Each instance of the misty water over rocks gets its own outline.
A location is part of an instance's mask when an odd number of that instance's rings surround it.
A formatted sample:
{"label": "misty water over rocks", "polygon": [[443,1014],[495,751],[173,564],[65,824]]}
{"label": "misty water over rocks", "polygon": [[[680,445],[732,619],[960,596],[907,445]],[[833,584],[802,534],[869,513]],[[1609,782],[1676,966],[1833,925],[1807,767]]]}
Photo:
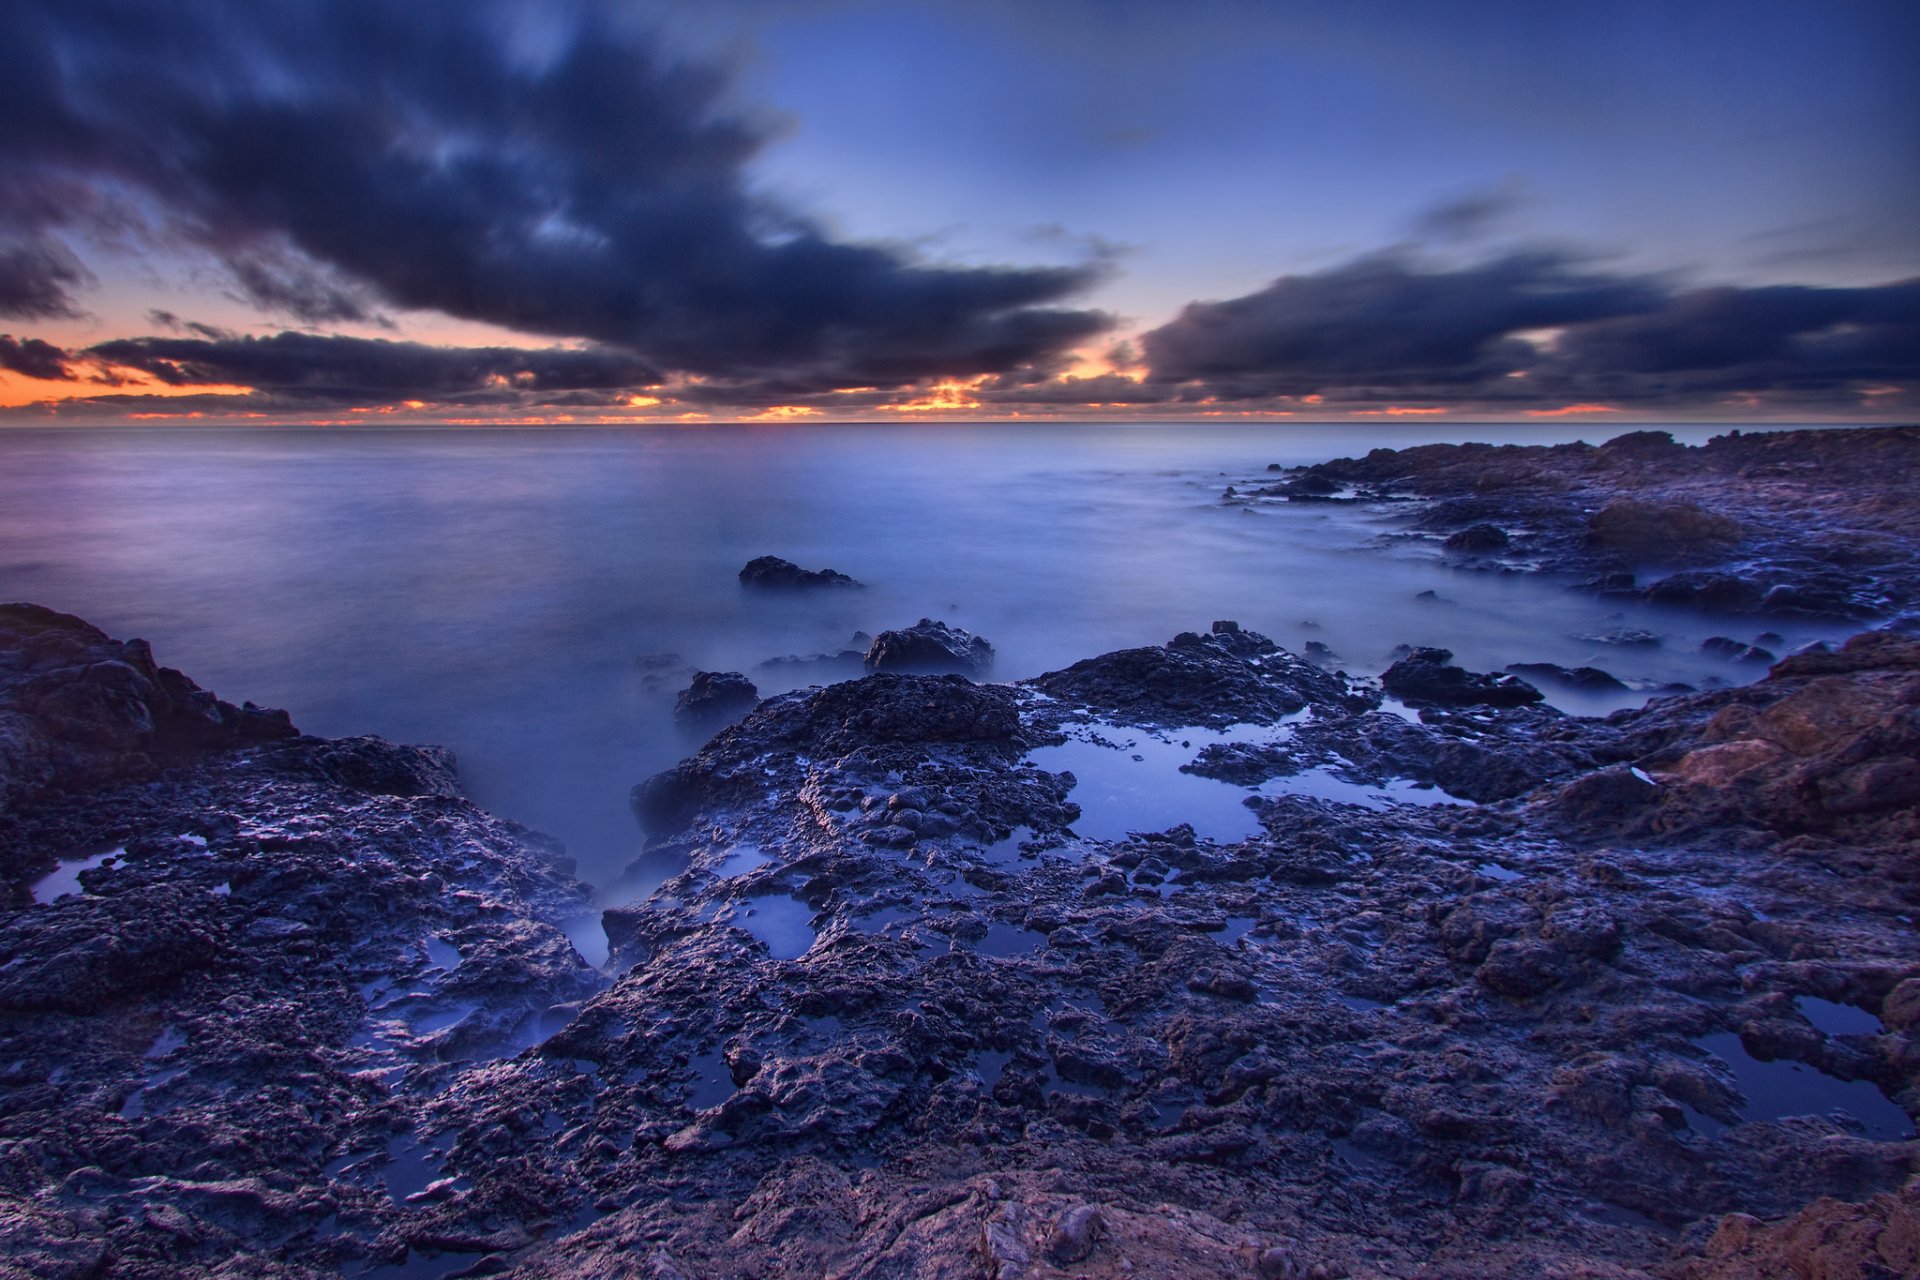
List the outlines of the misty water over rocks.
{"label": "misty water over rocks", "polygon": [[[1444,645],[1471,671],[1530,661],[1602,668],[1641,691],[1541,684],[1553,704],[1584,713],[1640,703],[1654,683],[1743,684],[1764,672],[1699,650],[1715,634],[1750,642],[1771,628],[1776,652],[1850,631],[1844,624],[1726,618],[1574,593],[1556,578],[1460,572],[1442,562],[1439,542],[1379,550],[1392,528],[1378,512],[1340,504],[1222,503],[1222,487],[1271,481],[1266,469],[1445,439],[1541,443],[1614,434],[1589,427],[918,426],[605,430],[18,430],[0,434],[0,598],[38,600],[81,615],[120,635],[141,635],[211,686],[298,710],[303,729],[449,745],[477,802],[563,839],[589,881],[609,885],[639,850],[625,789],[694,750],[711,726],[675,724],[673,702],[697,670],[745,672],[762,696],[857,674],[858,668],[775,661],[866,647],[850,638],[933,618],[988,638],[996,651],[990,679],[1021,679],[1098,652],[1159,641],[1199,620],[1226,616],[1356,672],[1380,672],[1397,644]],[[743,589],[740,568],[763,554],[852,575],[866,590],[780,593]],[[1648,631],[1662,643],[1630,645],[1586,638]],[[1676,437],[1698,443],[1715,431],[1679,428]]]}

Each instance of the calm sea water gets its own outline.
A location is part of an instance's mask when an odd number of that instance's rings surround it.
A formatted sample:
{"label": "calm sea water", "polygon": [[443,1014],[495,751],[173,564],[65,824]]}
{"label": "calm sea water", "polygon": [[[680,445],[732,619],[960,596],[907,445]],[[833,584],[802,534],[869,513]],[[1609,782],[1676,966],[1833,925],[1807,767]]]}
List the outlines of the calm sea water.
{"label": "calm sea water", "polygon": [[[1710,633],[1751,638],[1761,625],[1598,603],[1549,581],[1448,571],[1427,548],[1376,543],[1389,526],[1351,508],[1275,505],[1250,513],[1218,502],[1225,483],[1263,478],[1263,468],[1439,439],[1544,442],[1579,438],[1580,431],[1498,427],[898,426],[564,430],[0,430],[0,595],[80,614],[119,637],[145,636],[161,658],[229,698],[287,707],[303,730],[326,735],[365,733],[453,747],[478,801],[566,840],[588,878],[609,882],[641,844],[625,803],[629,786],[698,747],[672,723],[671,703],[688,667],[747,671],[767,694],[814,677],[759,668],[768,658],[837,650],[853,635],[938,616],[990,638],[999,652],[996,677],[1013,679],[1232,617],[1293,647],[1320,638],[1359,672],[1378,672],[1399,642],[1445,645],[1478,670],[1518,661],[1592,662],[1625,677],[1690,681],[1752,678],[1695,652]],[[871,589],[787,598],[742,593],[735,576],[746,559],[769,553],[854,574]],[[1665,635],[1659,649],[1611,649],[1574,637],[1627,625]],[[1799,624],[1788,644],[1844,632]]]}

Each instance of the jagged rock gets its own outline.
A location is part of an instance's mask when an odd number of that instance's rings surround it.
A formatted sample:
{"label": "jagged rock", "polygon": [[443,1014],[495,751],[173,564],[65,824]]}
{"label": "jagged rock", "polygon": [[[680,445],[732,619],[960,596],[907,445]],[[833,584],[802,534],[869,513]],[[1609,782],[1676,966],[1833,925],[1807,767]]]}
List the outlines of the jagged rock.
{"label": "jagged rock", "polygon": [[1597,546],[1648,559],[1669,560],[1698,554],[1702,549],[1717,550],[1743,536],[1739,522],[1687,500],[1655,501],[1621,497],[1590,516],[1587,534]]}
{"label": "jagged rock", "polygon": [[1121,722],[1151,726],[1222,725],[1251,720],[1271,720],[1311,705],[1352,710],[1378,705],[1376,695],[1279,648],[1271,640],[1228,621],[1216,621],[1207,635],[1183,633],[1165,646],[1123,650],[1082,661],[1034,680],[1034,685],[1054,697],[1090,706]]}
{"label": "jagged rock", "polygon": [[751,709],[759,700],[758,689],[743,673],[698,671],[693,674],[691,685],[677,696],[674,711],[676,719],[693,722],[710,722],[736,717]]}
{"label": "jagged rock", "polygon": [[1590,666],[1570,668],[1551,663],[1537,662],[1510,664],[1504,669],[1509,673],[1536,681],[1552,683],[1592,692],[1621,692],[1627,689],[1627,685],[1604,670]]}
{"label": "jagged rock", "polygon": [[1770,665],[1777,660],[1774,654],[1765,649],[1723,636],[1713,636],[1702,642],[1700,648],[1701,652],[1727,661],[1760,665]]}
{"label": "jagged rock", "polygon": [[982,674],[992,666],[993,646],[983,638],[935,620],[923,618],[912,627],[881,632],[873,641],[864,658],[865,666],[876,671],[902,671],[918,673],[953,672],[972,675]]}
{"label": "jagged rock", "polygon": [[863,585],[850,576],[831,569],[806,570],[783,558],[767,555],[750,560],[740,571],[738,577],[743,586],[761,589],[790,590],[827,587],[838,588],[859,587]]}
{"label": "jagged rock", "polygon": [[1428,703],[1446,706],[1517,706],[1541,701],[1543,695],[1531,685],[1511,675],[1494,676],[1469,672],[1451,664],[1452,651],[1436,648],[1417,648],[1388,668],[1381,678],[1382,687],[1391,695],[1411,703]]}
{"label": "jagged rock", "polygon": [[117,642],[83,620],[32,604],[0,605],[0,816],[52,785],[72,787],[152,775],[162,766],[207,753],[296,735],[287,713],[221,701],[176,670],[158,666],[144,640]]}
{"label": "jagged rock", "polygon": [[1506,549],[1510,544],[1510,537],[1504,529],[1491,523],[1478,523],[1453,533],[1444,540],[1443,545],[1449,551],[1476,554],[1489,553]]}

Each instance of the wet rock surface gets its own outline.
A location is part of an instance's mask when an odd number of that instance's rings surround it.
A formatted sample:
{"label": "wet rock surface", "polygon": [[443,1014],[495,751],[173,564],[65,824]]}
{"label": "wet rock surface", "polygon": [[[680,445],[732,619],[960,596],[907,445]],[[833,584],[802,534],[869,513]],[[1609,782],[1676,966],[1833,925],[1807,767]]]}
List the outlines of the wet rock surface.
{"label": "wet rock surface", "polygon": [[[676,870],[648,899],[606,911],[608,978],[582,963],[552,923],[578,913],[583,892],[539,839],[460,800],[446,757],[364,739],[226,747],[117,790],[49,792],[4,827],[16,901],[0,942],[0,1239],[37,1274],[451,1275],[546,1277],[1798,1276],[1796,1258],[1903,1266],[1920,1145],[1908,1137],[1920,1090],[1920,963],[1915,957],[1920,641],[1884,632],[1784,661],[1755,684],[1584,720],[1536,704],[1388,707],[1375,683],[1317,667],[1228,622],[1007,687],[894,672],[773,698],[634,794],[653,862]],[[125,857],[78,874],[80,894],[32,905],[28,848],[86,851],[112,840]],[[1162,826],[1095,838],[1120,777],[1165,796]],[[1179,821],[1179,807],[1212,795],[1247,819],[1230,839]],[[138,959],[70,961],[95,947]]]}
{"label": "wet rock surface", "polygon": [[759,699],[758,690],[749,678],[739,672],[711,672],[699,671],[694,673],[690,685],[677,695],[674,709],[675,719],[692,724],[707,724],[736,718],[752,708]]}
{"label": "wet rock surface", "polygon": [[[421,1238],[470,1232],[512,1239],[514,1214],[448,1215],[471,1184],[438,1167],[456,1143],[442,1109],[454,1081],[542,1039],[603,983],[553,923],[584,911],[588,896],[550,840],[478,810],[460,796],[450,754],[367,738],[323,740],[293,735],[282,713],[248,713],[239,732],[201,730],[225,714],[209,694],[184,745],[159,715],[152,733],[124,700],[33,799],[0,817],[0,865],[8,895],[0,923],[0,1271],[10,1276],[179,1276],[244,1264],[252,1275],[379,1274]],[[174,697],[183,680],[149,675],[139,642],[118,644],[76,620],[10,610],[5,682],[19,741],[71,742],[74,705],[90,706],[99,668],[121,662]]]}
{"label": "wet rock surface", "polygon": [[1858,620],[1895,614],[1916,598],[1920,577],[1911,548],[1920,533],[1920,504],[1908,479],[1920,469],[1920,427],[1732,432],[1698,447],[1682,446],[1663,431],[1636,431],[1595,446],[1583,443],[1550,446],[1426,445],[1296,468],[1283,480],[1249,492],[1254,497],[1326,502],[1331,494],[1379,506],[1466,567],[1562,573],[1598,593],[1715,611]]}
{"label": "wet rock surface", "polygon": [[993,663],[993,648],[986,639],[939,621],[922,617],[913,627],[879,632],[864,655],[864,665],[872,671],[899,671],[921,673],[952,672],[973,675],[985,674]]}
{"label": "wet rock surface", "polygon": [[855,588],[864,585],[850,576],[832,569],[808,570],[780,557],[766,555],[750,560],[740,571],[738,577],[743,586],[763,590],[804,590],[822,588]]}

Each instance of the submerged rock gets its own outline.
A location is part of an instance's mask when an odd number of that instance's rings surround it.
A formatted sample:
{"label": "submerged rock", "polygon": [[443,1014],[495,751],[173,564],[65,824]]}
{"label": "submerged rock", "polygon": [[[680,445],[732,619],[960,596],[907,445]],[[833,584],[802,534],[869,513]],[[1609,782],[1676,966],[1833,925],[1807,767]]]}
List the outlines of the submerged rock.
{"label": "submerged rock", "polygon": [[756,686],[743,673],[696,671],[689,687],[677,695],[674,712],[676,719],[686,722],[710,722],[736,717],[750,709],[760,700]]}
{"label": "submerged rock", "polygon": [[859,587],[863,585],[850,576],[831,569],[806,570],[783,558],[767,555],[750,560],[740,571],[738,577],[743,586],[763,589],[786,590],[832,587],[838,588]]}
{"label": "submerged rock", "polygon": [[923,618],[912,627],[882,632],[874,638],[864,657],[865,666],[876,671],[902,671],[922,673],[949,672],[980,675],[992,666],[993,648],[987,640],[966,631],[932,619]]}

